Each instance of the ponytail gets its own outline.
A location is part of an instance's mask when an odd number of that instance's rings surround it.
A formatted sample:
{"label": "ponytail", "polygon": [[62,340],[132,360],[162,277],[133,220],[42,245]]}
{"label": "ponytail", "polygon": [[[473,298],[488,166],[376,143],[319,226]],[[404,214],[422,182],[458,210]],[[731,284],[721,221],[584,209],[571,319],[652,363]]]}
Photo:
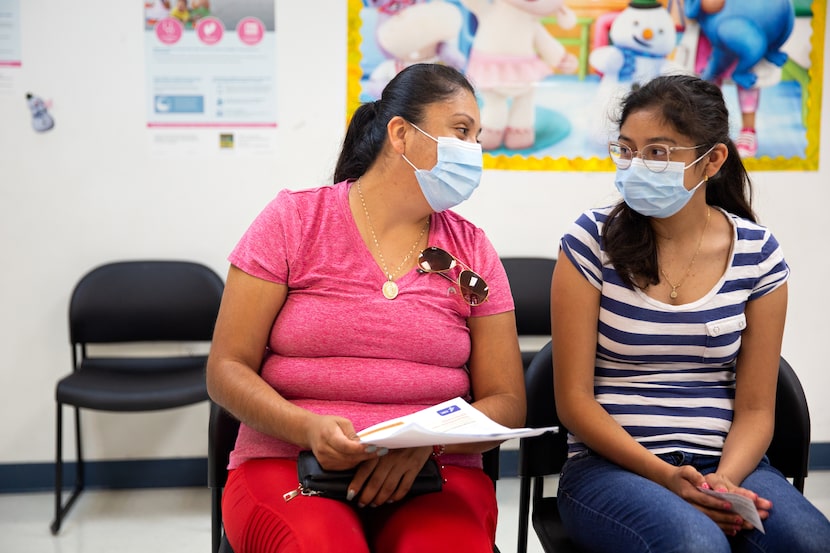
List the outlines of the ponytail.
{"label": "ponytail", "polygon": [[378,118],[378,101],[362,104],[354,113],[347,129],[337,164],[335,169],[333,181],[335,183],[348,179],[357,179],[367,170],[379,153],[385,139],[386,127]]}

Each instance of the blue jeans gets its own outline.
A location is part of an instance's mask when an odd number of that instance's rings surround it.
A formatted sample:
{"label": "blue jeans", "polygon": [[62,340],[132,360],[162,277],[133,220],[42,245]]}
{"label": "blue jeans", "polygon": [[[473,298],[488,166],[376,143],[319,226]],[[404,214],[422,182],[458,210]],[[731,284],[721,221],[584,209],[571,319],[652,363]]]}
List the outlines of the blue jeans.
{"label": "blue jeans", "polygon": [[[561,516],[567,530],[573,540],[589,551],[621,553],[647,552],[652,553],[720,553],[742,552],[785,553],[827,553],[830,549],[830,521],[764,459],[741,485],[773,503],[769,518],[763,521],[766,535],[755,529],[740,531],[737,536],[730,538],[707,516],[678,496],[662,486],[622,468],[589,450],[569,459],[563,469],[559,482],[558,503]],[[704,474],[715,472],[719,457],[695,455],[678,452],[659,456],[673,465],[692,465]]]}

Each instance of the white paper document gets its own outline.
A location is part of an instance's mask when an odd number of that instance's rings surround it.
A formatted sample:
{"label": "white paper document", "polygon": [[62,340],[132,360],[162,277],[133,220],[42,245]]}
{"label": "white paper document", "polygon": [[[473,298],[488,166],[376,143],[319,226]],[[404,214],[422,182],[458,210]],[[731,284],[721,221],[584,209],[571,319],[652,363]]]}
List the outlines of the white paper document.
{"label": "white paper document", "polygon": [[456,398],[400,418],[392,419],[369,427],[357,433],[361,442],[391,448],[415,447],[440,444],[444,445],[464,443],[494,441],[537,436],[549,431],[558,431],[558,427],[530,428],[511,429],[495,422],[461,398]]}
{"label": "white paper document", "polygon": [[760,516],[752,500],[742,495],[733,493],[721,492],[699,488],[700,490],[708,495],[722,499],[731,503],[732,507],[731,511],[737,514],[761,532],[765,533]]}

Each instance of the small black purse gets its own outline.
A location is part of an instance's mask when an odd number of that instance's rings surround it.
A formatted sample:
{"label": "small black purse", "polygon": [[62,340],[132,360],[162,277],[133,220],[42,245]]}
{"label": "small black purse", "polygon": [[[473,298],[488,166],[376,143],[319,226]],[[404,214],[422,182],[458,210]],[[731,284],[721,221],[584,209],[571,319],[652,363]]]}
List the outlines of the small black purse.
{"label": "small black purse", "polygon": [[[327,470],[323,468],[310,450],[300,451],[297,462],[299,488],[283,495],[286,502],[298,495],[317,496],[346,501],[348,487],[354,476],[357,469],[351,469],[340,471]],[[443,486],[443,479],[437,462],[431,457],[425,464],[414,481],[407,495],[412,496],[441,491]]]}

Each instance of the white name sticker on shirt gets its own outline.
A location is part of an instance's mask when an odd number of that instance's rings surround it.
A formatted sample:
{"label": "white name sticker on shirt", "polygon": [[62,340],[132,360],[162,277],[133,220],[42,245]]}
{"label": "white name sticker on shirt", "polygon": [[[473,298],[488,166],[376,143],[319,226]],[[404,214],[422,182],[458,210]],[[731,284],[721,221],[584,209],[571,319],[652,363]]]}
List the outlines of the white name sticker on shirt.
{"label": "white name sticker on shirt", "polygon": [[741,331],[746,328],[746,319],[745,314],[742,313],[734,316],[706,323],[707,335],[714,337]]}

